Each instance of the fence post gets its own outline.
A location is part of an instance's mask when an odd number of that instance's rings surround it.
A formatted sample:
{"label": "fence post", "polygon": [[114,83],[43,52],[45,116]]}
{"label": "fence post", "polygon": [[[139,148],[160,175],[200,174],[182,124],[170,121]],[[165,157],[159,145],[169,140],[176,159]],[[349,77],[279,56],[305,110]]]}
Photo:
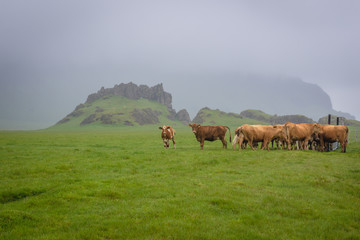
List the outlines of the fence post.
{"label": "fence post", "polygon": [[349,128],[348,137],[348,144],[350,144],[350,138],[351,140],[350,134],[351,132]]}

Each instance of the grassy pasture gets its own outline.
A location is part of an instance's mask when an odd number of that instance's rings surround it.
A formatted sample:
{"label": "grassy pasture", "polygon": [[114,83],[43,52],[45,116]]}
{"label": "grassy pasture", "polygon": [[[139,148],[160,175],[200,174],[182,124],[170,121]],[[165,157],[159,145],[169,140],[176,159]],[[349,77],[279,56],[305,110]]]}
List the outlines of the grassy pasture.
{"label": "grassy pasture", "polygon": [[291,151],[273,150],[269,152],[245,150],[241,152],[230,149],[222,150],[220,141],[206,142],[202,152],[189,127],[177,128],[177,149],[163,149],[159,129],[147,126],[141,128],[99,129],[95,131],[36,131],[0,132],[0,239],[360,239],[360,143],[352,141],[345,155],[339,152],[323,153],[308,151]]}

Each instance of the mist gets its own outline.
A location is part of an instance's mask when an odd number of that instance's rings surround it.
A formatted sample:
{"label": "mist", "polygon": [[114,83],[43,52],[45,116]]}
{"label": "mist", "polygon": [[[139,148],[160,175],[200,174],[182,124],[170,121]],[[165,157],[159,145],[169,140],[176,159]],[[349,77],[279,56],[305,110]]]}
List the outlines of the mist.
{"label": "mist", "polygon": [[[274,80],[274,76],[286,79],[296,79],[319,86],[329,95],[333,109],[353,114],[359,121],[360,111],[357,103],[360,87],[360,69],[357,65],[360,61],[360,34],[359,30],[360,14],[360,2],[355,0],[343,1],[327,0],[313,1],[204,1],[95,1],[14,0],[1,2],[0,10],[0,129],[38,129],[52,125],[69,113],[90,94],[103,87],[112,87],[116,84],[131,82],[152,86],[162,81],[165,90],[173,95],[173,105],[177,111],[189,105],[186,101],[188,90],[206,81],[210,92],[214,92],[219,85],[215,82],[223,76],[234,81],[245,76],[261,76],[271,84]],[[224,101],[228,93],[226,89],[217,97],[220,105],[213,104],[225,111],[237,103]],[[194,103],[189,111],[192,116],[203,106]],[[278,94],[282,94],[280,84]]]}

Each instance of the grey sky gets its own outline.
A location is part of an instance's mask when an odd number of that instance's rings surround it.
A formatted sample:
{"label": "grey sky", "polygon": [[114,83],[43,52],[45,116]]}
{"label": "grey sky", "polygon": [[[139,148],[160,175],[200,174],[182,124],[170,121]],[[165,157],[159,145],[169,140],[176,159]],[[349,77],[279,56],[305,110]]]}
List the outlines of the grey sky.
{"label": "grey sky", "polygon": [[124,1],[16,0],[1,0],[0,8],[0,128],[30,128],[46,127],[56,122],[74,109],[76,105],[85,101],[88,94],[95,92],[102,86],[111,87],[122,82],[132,82],[153,85],[163,81],[165,90],[172,93],[166,86],[179,79],[168,76],[206,75],[226,73],[276,75],[295,77],[320,86],[330,95],[334,109],[350,113],[360,119],[359,99],[360,87],[360,0],[322,0],[272,1],[192,0],[186,1],[157,0],[153,1],[139,0]]}

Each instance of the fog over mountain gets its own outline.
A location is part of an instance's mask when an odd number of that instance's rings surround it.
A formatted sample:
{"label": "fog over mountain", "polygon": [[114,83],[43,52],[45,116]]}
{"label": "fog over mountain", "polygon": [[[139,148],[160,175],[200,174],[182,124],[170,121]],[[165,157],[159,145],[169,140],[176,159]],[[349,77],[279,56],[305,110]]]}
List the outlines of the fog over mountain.
{"label": "fog over mountain", "polygon": [[[276,0],[272,1],[232,0],[193,0],[175,1],[159,0],[107,1],[93,0],[63,1],[49,0],[7,0],[0,3],[0,129],[33,129],[49,127],[73,110],[77,104],[84,102],[89,94],[98,91],[101,87],[110,88],[117,84],[131,82],[153,86],[162,82],[165,90],[173,95],[173,105],[176,110],[187,108],[192,118],[201,107],[208,106],[236,112],[249,108],[256,108],[269,113],[288,114],[292,109],[289,104],[296,104],[301,110],[310,112],[312,117],[316,117],[314,108],[319,104],[327,109],[346,112],[360,119],[359,99],[360,85],[360,30],[360,1],[354,0],[298,0],[292,1]],[[294,86],[295,93],[290,94],[285,90]],[[269,89],[276,89],[269,97]],[[312,87],[302,82],[310,83]]]}
{"label": "fog over mountain", "polygon": [[191,80],[191,78],[168,83],[168,91],[172,93],[173,97],[173,106],[176,108],[186,108],[193,118],[202,107],[218,108],[223,111],[237,113],[249,109],[258,109],[270,114],[284,115],[291,114],[301,114],[310,117],[316,121],[320,118],[328,114],[334,114],[345,117],[349,119],[356,119],[351,114],[340,112],[333,109],[330,97],[322,88],[315,84],[307,83],[299,79],[293,78],[269,76],[241,75],[224,75],[218,76],[208,76],[202,77],[198,76]]}

